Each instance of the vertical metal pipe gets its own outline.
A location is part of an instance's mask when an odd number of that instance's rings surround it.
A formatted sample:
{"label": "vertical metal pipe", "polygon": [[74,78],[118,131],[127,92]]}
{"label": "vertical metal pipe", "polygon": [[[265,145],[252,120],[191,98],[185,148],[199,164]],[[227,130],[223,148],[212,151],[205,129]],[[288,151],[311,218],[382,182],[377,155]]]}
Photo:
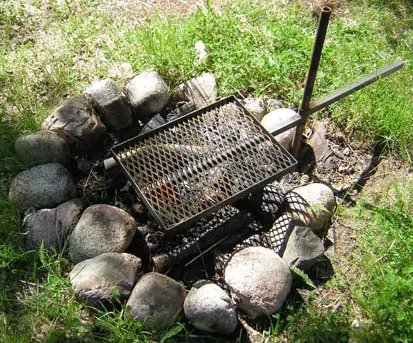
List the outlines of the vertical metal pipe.
{"label": "vertical metal pipe", "polygon": [[319,22],[312,52],[310,64],[305,83],[303,96],[299,110],[302,120],[301,125],[297,127],[293,144],[293,156],[298,157],[303,132],[308,116],[307,110],[309,109],[311,98],[320,60],[325,38],[329,21],[331,10],[329,7],[323,7],[321,11]]}

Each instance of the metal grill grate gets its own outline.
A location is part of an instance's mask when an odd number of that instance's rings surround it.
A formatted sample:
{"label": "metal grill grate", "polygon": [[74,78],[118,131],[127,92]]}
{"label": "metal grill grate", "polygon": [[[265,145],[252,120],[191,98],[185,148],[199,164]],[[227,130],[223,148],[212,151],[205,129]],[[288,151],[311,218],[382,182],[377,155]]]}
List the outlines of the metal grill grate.
{"label": "metal grill grate", "polygon": [[203,108],[144,135],[133,138],[114,147],[111,152],[132,182],[137,192],[163,229],[170,233],[189,226],[199,219],[276,179],[292,170],[296,164],[295,159],[277,143],[274,139],[242,106],[234,97],[230,97]]}

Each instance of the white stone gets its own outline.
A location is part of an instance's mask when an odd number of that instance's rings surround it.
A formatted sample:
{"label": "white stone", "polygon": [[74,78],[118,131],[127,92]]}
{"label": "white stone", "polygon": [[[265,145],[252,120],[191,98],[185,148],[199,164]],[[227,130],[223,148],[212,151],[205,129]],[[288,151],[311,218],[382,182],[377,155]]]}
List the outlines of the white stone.
{"label": "white stone", "polygon": [[163,109],[169,100],[169,92],[168,87],[161,75],[155,71],[146,71],[137,75],[128,82],[126,86],[126,93],[130,103],[138,115],[144,117],[148,117],[157,113]]}
{"label": "white stone", "polygon": [[184,306],[184,313],[189,322],[196,328],[202,331],[226,335],[234,332],[237,327],[237,316],[235,308],[226,292],[217,285],[210,281],[202,280],[195,283],[189,292],[185,299]]}
{"label": "white stone", "polygon": [[[279,108],[281,109],[276,109],[268,113],[262,118],[261,123],[267,131],[272,132],[277,129],[283,126],[283,123],[288,122],[291,118],[296,116],[297,114],[296,112],[290,109],[286,108]],[[296,128],[292,128],[279,134],[274,137],[280,145],[286,149],[287,151],[291,151],[292,147],[292,143],[294,138]]]}
{"label": "white stone", "polygon": [[196,42],[194,48],[195,48],[196,58],[198,63],[201,63],[207,60],[208,54],[205,44],[201,40]]}
{"label": "white stone", "polygon": [[253,318],[260,316],[268,316],[280,309],[290,291],[292,281],[292,277],[289,268],[275,252],[270,249],[259,247],[248,247],[237,252],[232,256],[225,269],[224,278],[230,289],[232,298],[236,305],[248,315]]}
{"label": "white stone", "polygon": [[191,103],[197,108],[201,108],[210,103],[215,101],[217,97],[217,90],[215,76],[211,73],[204,73],[199,76],[186,81],[179,85],[177,87],[174,91],[174,97],[182,101],[186,101]]}

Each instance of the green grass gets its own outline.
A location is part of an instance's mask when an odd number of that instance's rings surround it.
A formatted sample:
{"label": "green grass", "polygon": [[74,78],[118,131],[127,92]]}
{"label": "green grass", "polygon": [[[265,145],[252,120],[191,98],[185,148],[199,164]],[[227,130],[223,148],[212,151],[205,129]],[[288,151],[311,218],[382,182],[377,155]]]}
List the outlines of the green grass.
{"label": "green grass", "polygon": [[[135,72],[146,69],[155,69],[161,72],[172,88],[187,78],[205,71],[214,72],[221,96],[241,91],[280,98],[288,108],[298,106],[318,20],[304,1],[277,2],[271,1],[234,1],[217,9],[199,10],[183,17],[166,17],[157,16],[137,19],[128,12],[115,14],[105,10],[104,1],[79,0],[62,2],[33,0],[3,2],[0,8],[0,309],[0,341],[15,342],[72,340],[76,341],[97,340],[127,341],[152,339],[141,331],[138,324],[123,321],[119,313],[101,314],[79,321],[78,316],[84,311],[73,298],[67,276],[71,266],[65,257],[42,250],[27,252],[20,232],[21,214],[18,208],[7,201],[9,180],[24,167],[13,157],[13,142],[18,135],[38,129],[41,122],[64,98],[79,93],[96,78],[106,77],[113,67],[123,62],[129,62]],[[400,57],[405,58],[406,64],[402,70],[333,105],[318,116],[331,116],[343,130],[354,138],[367,141],[377,136],[386,142],[387,151],[411,161],[413,141],[411,118],[413,111],[413,67],[411,58],[413,50],[413,10],[408,0],[348,0],[331,18],[314,94],[321,96]],[[360,308],[368,324],[357,332],[350,329],[351,305],[344,300],[344,310],[338,314],[326,311],[319,313],[314,304],[304,308],[282,325],[283,332],[298,341],[305,341],[307,337],[333,338],[332,326],[344,340],[349,336],[364,342],[370,334],[371,340],[406,341],[412,329],[408,320],[411,316],[411,261],[411,196],[413,187],[410,183],[402,187],[394,203],[362,204],[357,207],[360,227],[366,228],[354,257],[355,273],[359,274],[359,281],[351,287],[338,286]],[[197,40],[203,40],[209,52],[208,60],[196,65],[193,47]],[[123,86],[127,76],[118,75],[114,78]],[[329,286],[342,285],[336,277]],[[355,210],[342,209],[350,216]]]}

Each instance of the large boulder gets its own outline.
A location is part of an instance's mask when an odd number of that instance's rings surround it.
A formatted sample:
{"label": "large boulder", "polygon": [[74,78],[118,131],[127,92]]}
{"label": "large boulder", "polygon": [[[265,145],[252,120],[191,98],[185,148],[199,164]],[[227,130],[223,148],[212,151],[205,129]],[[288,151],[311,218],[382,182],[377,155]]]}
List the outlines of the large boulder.
{"label": "large boulder", "polygon": [[287,264],[292,264],[305,271],[309,271],[315,264],[317,258],[323,255],[325,248],[320,238],[312,232],[312,231],[309,227],[301,226],[295,226],[290,235],[285,250],[282,257]]}
{"label": "large boulder", "polygon": [[14,148],[17,156],[24,164],[32,165],[56,162],[65,165],[69,163],[71,157],[69,147],[66,141],[55,133],[50,131],[40,131],[24,135],[17,138],[14,144]]}
{"label": "large boulder", "polygon": [[61,251],[65,245],[67,238],[77,223],[80,217],[84,207],[84,202],[80,199],[74,199],[60,205],[56,208],[50,209],[43,209],[30,213],[24,218],[22,231],[26,234],[28,248],[38,248],[43,242],[44,248],[55,248]]}
{"label": "large boulder", "polygon": [[268,316],[280,309],[290,291],[292,281],[292,277],[289,268],[279,256],[275,252],[270,249],[261,247],[248,247],[237,252],[232,256],[225,269],[224,278],[230,289],[232,298],[239,308],[252,318],[260,316]]}
{"label": "large boulder", "polygon": [[130,103],[139,117],[149,117],[161,111],[167,103],[169,99],[169,92],[168,87],[161,75],[155,71],[146,71],[137,75],[128,82],[126,86],[126,93]]}
{"label": "large boulder", "polygon": [[217,285],[210,281],[202,280],[195,283],[189,292],[185,299],[184,306],[184,312],[186,317],[191,324],[198,329],[207,332],[227,335],[233,333],[238,326],[236,310],[227,293]]}
{"label": "large boulder", "polygon": [[217,90],[215,76],[211,73],[204,73],[199,76],[186,81],[179,85],[177,87],[174,91],[174,96],[177,100],[182,101],[188,102],[194,105],[198,109],[203,107],[210,103],[215,101],[217,97]]}
{"label": "large boulder", "polygon": [[81,301],[91,307],[107,306],[128,299],[134,285],[136,276],[140,270],[141,262],[139,258],[133,255],[125,253],[104,253],[91,259],[85,260],[75,265],[69,276],[76,297]]}
{"label": "large boulder", "polygon": [[21,208],[26,209],[31,207],[38,208],[52,208],[76,196],[76,186],[70,173],[64,166],[58,163],[50,163],[36,166],[35,166],[20,173],[15,176],[11,183],[9,191],[9,200],[18,204]]}
{"label": "large boulder", "polygon": [[74,263],[78,263],[86,259],[92,258],[106,252],[125,252],[134,237],[136,230],[136,223],[133,217],[123,210],[116,207],[104,204],[97,204],[87,208],[83,213],[72,233],[69,242],[69,254],[71,259]]}
{"label": "large boulder", "polygon": [[117,131],[131,126],[133,122],[132,115],[132,109],[127,98],[117,84],[112,79],[106,79],[102,80],[98,80],[92,83],[85,91],[86,95],[90,98],[92,103],[95,107],[105,125],[112,130]]}
{"label": "large boulder", "polygon": [[89,152],[101,147],[106,133],[106,128],[87,99],[84,95],[77,95],[66,100],[58,107],[44,120],[41,126],[43,130],[49,130],[55,132],[62,137],[65,138],[73,152]]}
{"label": "large boulder", "polygon": [[287,194],[286,198],[289,210],[295,220],[302,222],[305,225],[311,227],[314,233],[318,234],[322,234],[324,230],[330,221],[336,206],[336,200],[333,191],[327,185],[320,183],[312,183],[296,188]]}
{"label": "large boulder", "polygon": [[175,323],[180,317],[186,294],[186,290],[181,284],[169,277],[155,272],[151,272],[144,275],[138,280],[126,305],[129,310],[127,316],[142,322],[145,329],[150,330],[155,330],[164,329]]}

